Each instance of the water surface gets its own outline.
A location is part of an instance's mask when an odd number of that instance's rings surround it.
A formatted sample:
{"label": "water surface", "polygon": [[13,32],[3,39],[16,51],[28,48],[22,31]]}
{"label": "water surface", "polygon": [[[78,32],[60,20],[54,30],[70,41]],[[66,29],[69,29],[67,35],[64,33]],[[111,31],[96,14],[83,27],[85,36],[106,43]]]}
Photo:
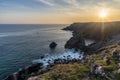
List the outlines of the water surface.
{"label": "water surface", "polygon": [[[64,45],[68,39],[72,36],[71,32],[60,30],[63,28],[67,26],[68,25],[33,25],[29,24],[25,25],[20,25],[16,24],[12,25],[7,24],[5,25],[1,24],[0,27],[0,80],[4,79],[4,78],[10,74],[14,73],[14,72],[18,71],[19,68],[22,68],[31,64],[32,64],[32,61],[36,59],[39,59],[41,55],[48,54],[52,55],[57,54],[64,52]],[[58,45],[54,52],[51,52],[49,48],[49,44],[53,41],[57,42]]]}

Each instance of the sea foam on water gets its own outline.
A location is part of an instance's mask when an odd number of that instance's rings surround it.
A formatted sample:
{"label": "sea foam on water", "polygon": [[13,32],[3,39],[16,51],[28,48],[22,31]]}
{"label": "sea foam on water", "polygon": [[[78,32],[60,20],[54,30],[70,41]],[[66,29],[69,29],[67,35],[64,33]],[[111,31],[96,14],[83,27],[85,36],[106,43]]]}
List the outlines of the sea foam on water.
{"label": "sea foam on water", "polygon": [[76,51],[73,49],[70,50],[69,48],[67,51],[66,49],[63,53],[54,55],[47,55],[45,58],[41,59],[34,60],[33,63],[43,63],[43,66],[46,67],[50,64],[53,64],[56,59],[61,59],[62,61],[62,59],[66,60],[70,59],[68,60],[78,59],[76,60],[81,60],[83,57],[84,53],[80,51]]}

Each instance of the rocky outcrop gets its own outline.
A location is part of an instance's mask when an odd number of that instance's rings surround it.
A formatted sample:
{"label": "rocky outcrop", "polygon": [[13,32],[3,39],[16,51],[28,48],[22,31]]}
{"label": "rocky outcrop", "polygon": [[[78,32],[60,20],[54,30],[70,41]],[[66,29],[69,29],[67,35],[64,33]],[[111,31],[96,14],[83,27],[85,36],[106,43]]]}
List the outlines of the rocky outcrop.
{"label": "rocky outcrop", "polygon": [[95,52],[104,46],[105,46],[105,43],[103,42],[96,42],[92,44],[87,46],[87,51],[91,52]]}
{"label": "rocky outcrop", "polygon": [[18,72],[14,73],[13,74],[8,76],[5,80],[23,80],[28,79],[26,78],[32,75],[37,73],[37,71],[38,73],[40,69],[42,69],[43,64],[41,63],[37,63],[39,64],[34,64],[30,66],[20,69]]}
{"label": "rocky outcrop", "polygon": [[[68,49],[75,48],[80,49],[85,51],[94,52],[101,48],[102,47],[108,44],[109,43],[111,44],[112,42],[116,43],[116,42],[120,41],[120,40],[119,36],[116,36],[118,37],[114,39],[114,37],[112,36],[118,35],[119,35],[120,34],[120,22],[105,22],[104,25],[105,26],[103,31],[101,24],[103,23],[99,22],[90,22],[86,23],[74,23],[67,27],[62,30],[69,30],[73,32],[73,37],[69,39],[65,45],[65,48],[70,48]],[[85,39],[90,39],[95,41],[96,42],[86,47],[85,44],[84,38]],[[82,34],[82,38],[81,36]]]}
{"label": "rocky outcrop", "polygon": [[82,36],[78,35],[75,36],[69,39],[65,45],[65,48],[72,49],[72,48],[77,49],[83,50],[83,52],[86,48],[85,43],[85,41]]}
{"label": "rocky outcrop", "polygon": [[51,49],[55,49],[57,45],[57,43],[56,42],[52,42],[49,46]]}

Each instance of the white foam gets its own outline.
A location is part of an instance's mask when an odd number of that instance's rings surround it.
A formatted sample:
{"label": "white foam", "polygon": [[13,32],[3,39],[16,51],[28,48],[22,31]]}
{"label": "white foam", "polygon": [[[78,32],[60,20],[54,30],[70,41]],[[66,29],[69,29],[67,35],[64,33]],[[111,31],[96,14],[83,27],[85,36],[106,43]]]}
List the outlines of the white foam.
{"label": "white foam", "polygon": [[67,61],[69,55],[69,60],[75,59],[79,59],[79,60],[83,58],[84,53],[79,51],[76,51],[73,49],[69,50],[63,51],[65,52],[57,55],[51,55],[53,56],[49,55],[46,57],[42,59],[38,59],[33,61],[33,63],[43,63],[44,68],[45,67],[49,65],[48,61],[50,61],[51,64],[54,63],[55,58],[56,59],[66,59]]}

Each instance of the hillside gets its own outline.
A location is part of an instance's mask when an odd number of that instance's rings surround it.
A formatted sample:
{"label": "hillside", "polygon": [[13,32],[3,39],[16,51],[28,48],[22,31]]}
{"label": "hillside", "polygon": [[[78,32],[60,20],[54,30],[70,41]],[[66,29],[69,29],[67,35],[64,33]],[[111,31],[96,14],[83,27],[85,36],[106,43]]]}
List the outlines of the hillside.
{"label": "hillside", "polygon": [[86,54],[83,60],[76,62],[71,62],[67,64],[57,64],[52,67],[49,68],[49,71],[44,73],[40,75],[35,76],[31,76],[28,80],[40,79],[41,80],[120,80],[120,62],[119,64],[120,60],[119,61],[120,57],[120,47],[119,42],[118,44],[114,44],[114,45],[107,46],[98,50],[98,52],[91,54]]}
{"label": "hillside", "polygon": [[[40,74],[36,76],[31,76],[28,80],[40,79],[45,80],[120,80],[120,43],[119,44],[120,38],[119,40],[120,32],[120,22],[108,22],[104,23],[104,29],[102,26],[103,24],[100,22],[91,22],[89,23],[76,23],[72,24],[64,29],[64,30],[68,30],[73,31],[73,37],[69,40],[67,42],[65,46],[65,48],[69,48],[69,49],[73,48],[78,49],[84,49],[88,50],[88,52],[85,53],[84,57],[81,61],[77,60],[74,61],[74,60],[66,64],[55,64],[54,66],[47,68],[50,70],[42,74]],[[83,39],[91,39],[95,41],[96,42],[88,46],[85,46],[85,40]],[[90,52],[89,51],[94,51],[92,52],[88,53]]]}

